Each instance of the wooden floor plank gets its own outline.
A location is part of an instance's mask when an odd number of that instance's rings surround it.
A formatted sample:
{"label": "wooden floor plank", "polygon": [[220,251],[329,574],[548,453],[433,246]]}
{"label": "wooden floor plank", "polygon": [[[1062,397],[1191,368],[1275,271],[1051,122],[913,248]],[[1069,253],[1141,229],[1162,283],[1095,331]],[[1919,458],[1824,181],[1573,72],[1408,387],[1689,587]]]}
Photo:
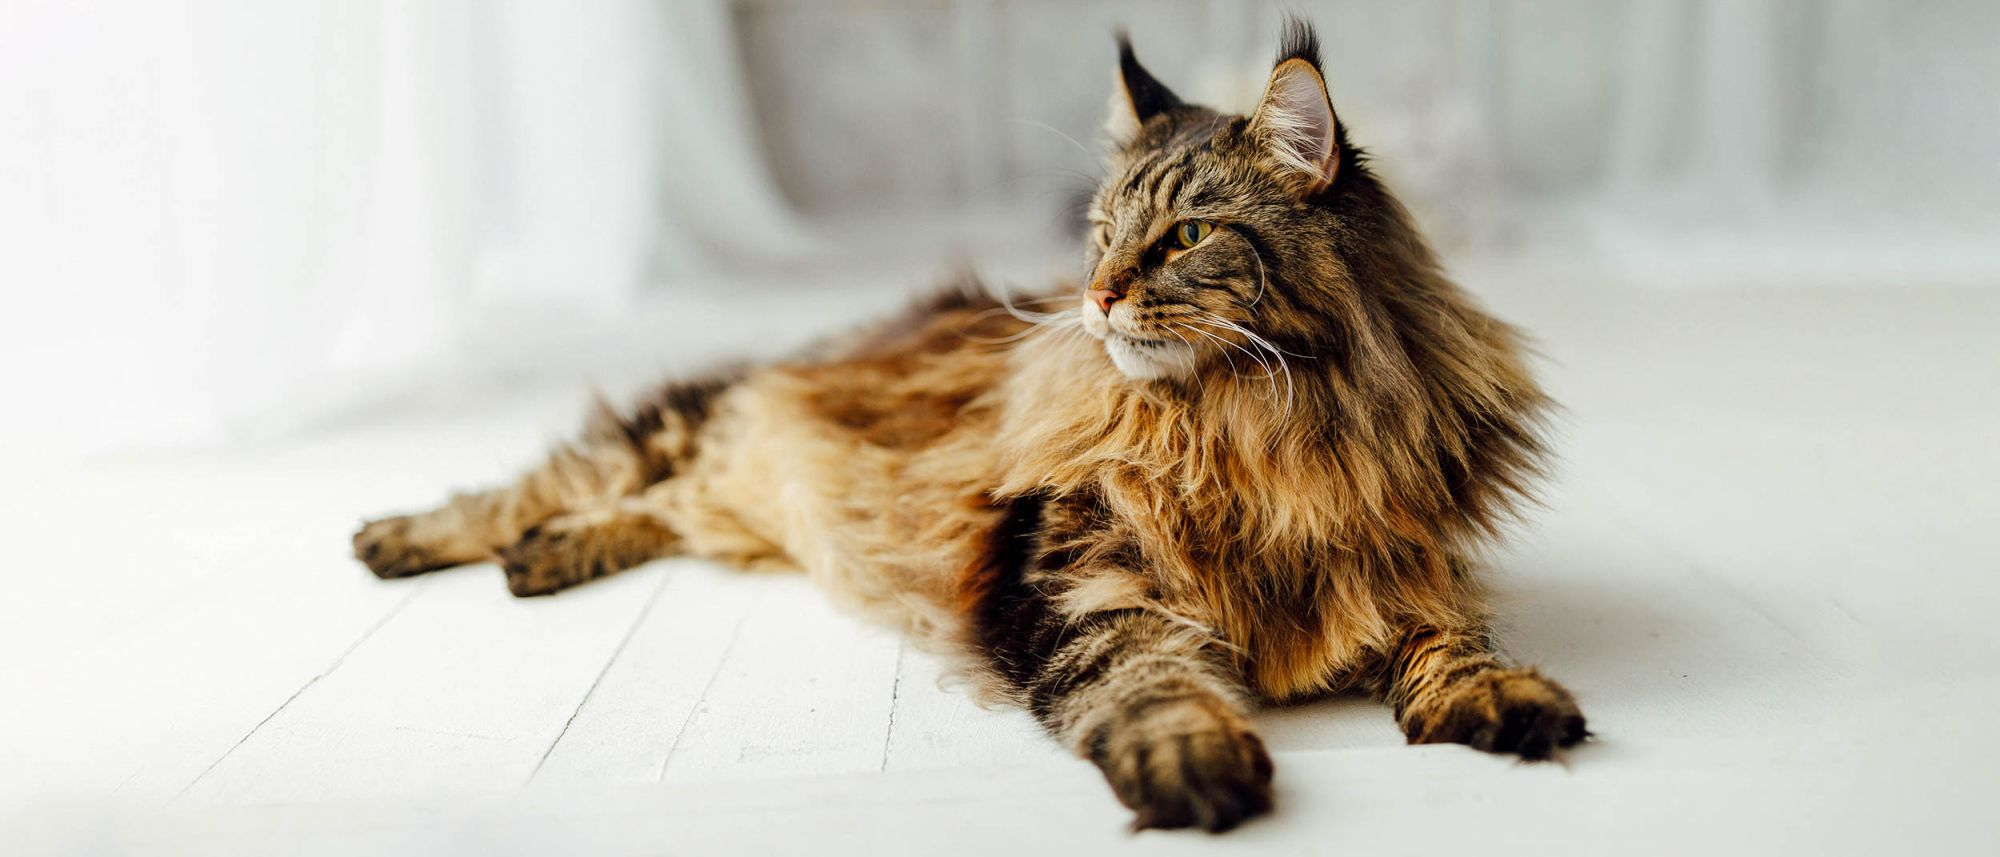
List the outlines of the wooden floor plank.
{"label": "wooden floor plank", "polygon": [[[403,582],[376,582],[344,555],[356,513],[435,498],[445,487],[530,460],[540,427],[572,424],[567,409],[372,427],[264,450],[164,462],[116,462],[0,497],[0,515],[43,533],[11,560],[31,565],[0,603],[0,667],[0,797],[20,811],[0,813],[9,853],[718,852],[864,849],[873,854],[1092,850],[1393,853],[1765,851],[1978,853],[1999,834],[1981,802],[2000,791],[1987,714],[2000,700],[2000,646],[1988,616],[2000,593],[1990,521],[1999,519],[2000,339],[1989,335],[2000,297],[1641,298],[1584,294],[1522,315],[1559,359],[1549,377],[1571,409],[1548,509],[1490,561],[1503,642],[1577,691],[1599,737],[1560,766],[1522,766],[1455,748],[1406,748],[1379,703],[1347,697],[1257,715],[1279,764],[1279,814],[1224,839],[1131,834],[1102,780],[1011,709],[985,710],[939,680],[941,663],[839,611],[797,576],[738,576],[698,562],[664,562],[548,599],[513,600],[489,565]],[[148,809],[194,781],[186,799],[167,812]]]}
{"label": "wooden floor plank", "polygon": [[561,598],[516,599],[506,593],[496,569],[484,566],[437,574],[396,616],[347,656],[340,668],[324,676],[274,716],[188,790],[186,800],[197,802],[316,800],[361,796],[513,790],[524,782],[573,713],[644,606],[659,569],[642,569],[574,589]]}
{"label": "wooden floor plank", "polygon": [[765,582],[766,590],[685,729],[671,749],[661,776],[664,781],[789,777],[878,771],[882,765],[895,683],[899,640],[890,632],[866,624],[836,608],[802,576],[774,575]]}
{"label": "wooden floor plank", "polygon": [[951,674],[945,658],[907,647],[899,663],[893,719],[883,769],[895,771],[946,768],[991,768],[1066,756],[1066,751],[1044,731],[1024,709],[1003,703],[978,701],[968,679]]}
{"label": "wooden floor plank", "polygon": [[[9,602],[24,612],[6,625],[9,650],[42,652],[32,659],[0,660],[0,686],[20,689],[0,696],[0,792],[111,794],[137,801],[168,800],[406,599],[409,589],[388,590],[344,555],[348,522],[323,500],[273,504],[268,474],[238,462],[189,472],[188,466],[104,465],[104,478],[118,471],[120,491],[104,493],[87,506],[50,491],[44,513],[75,503],[72,525],[110,516],[118,532],[88,565],[43,580],[63,583],[94,606],[86,610],[57,599]],[[45,545],[73,552],[92,537],[51,525]],[[36,560],[32,547],[23,560],[57,570],[71,559]],[[92,486],[88,478],[65,487]]]}
{"label": "wooden floor plank", "polygon": [[663,586],[631,635],[532,776],[531,788],[562,789],[590,786],[649,784],[657,781],[671,749],[721,668],[766,584],[765,576],[744,574],[695,560],[670,560],[659,564]]}

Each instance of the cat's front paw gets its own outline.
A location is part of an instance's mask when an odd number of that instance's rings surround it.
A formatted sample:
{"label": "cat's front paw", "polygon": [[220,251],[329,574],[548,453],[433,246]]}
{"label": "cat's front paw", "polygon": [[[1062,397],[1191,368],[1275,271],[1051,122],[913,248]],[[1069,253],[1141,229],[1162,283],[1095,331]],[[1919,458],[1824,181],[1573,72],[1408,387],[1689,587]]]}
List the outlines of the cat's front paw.
{"label": "cat's front paw", "polygon": [[1567,689],[1531,669],[1493,669],[1462,680],[1429,705],[1413,708],[1406,717],[1405,730],[1411,743],[1461,743],[1487,752],[1517,754],[1530,761],[1550,758],[1557,749],[1571,747],[1589,736],[1583,716]]}
{"label": "cat's front paw", "polygon": [[415,516],[396,516],[366,522],[351,538],[355,557],[362,562],[379,578],[388,579],[404,577],[448,567],[455,563],[439,557],[423,547],[412,535],[418,520]]}
{"label": "cat's front paw", "polygon": [[1198,827],[1211,832],[1222,832],[1271,809],[1272,762],[1261,740],[1237,717],[1216,712],[1198,699],[1165,703],[1101,729],[1089,750],[1093,760],[1103,771],[1119,800],[1135,812],[1133,829]]}

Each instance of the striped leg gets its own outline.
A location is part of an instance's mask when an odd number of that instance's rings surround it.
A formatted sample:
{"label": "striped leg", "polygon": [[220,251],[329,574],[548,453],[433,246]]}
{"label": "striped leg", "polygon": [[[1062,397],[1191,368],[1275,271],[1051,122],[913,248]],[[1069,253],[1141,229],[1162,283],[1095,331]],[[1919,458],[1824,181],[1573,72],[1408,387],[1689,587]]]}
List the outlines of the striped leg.
{"label": "striped leg", "polygon": [[1420,627],[1409,630],[1386,660],[1380,690],[1390,704],[1410,743],[1462,743],[1487,752],[1516,753],[1526,759],[1547,759],[1557,749],[1572,746],[1587,736],[1584,718],[1567,690],[1531,669],[1511,667],[1499,658],[1484,630],[1449,631],[1433,627]]}
{"label": "striped leg", "polygon": [[1100,767],[1120,801],[1135,811],[1134,829],[1198,827],[1217,833],[1269,809],[1272,765],[1265,748],[1248,721],[1237,690],[1201,637],[1147,612],[1123,611],[1091,616],[1077,623],[1027,683],[1031,704],[1055,736]]}
{"label": "striped leg", "polygon": [[[1056,499],[1031,495],[1012,499],[983,562],[968,571],[963,598],[976,639],[997,675],[1013,687],[1054,737],[1100,767],[1120,801],[1135,811],[1135,829],[1196,827],[1222,831],[1269,809],[1272,763],[1261,741],[1252,731],[1241,699],[1239,674],[1211,637],[1144,608],[1129,594],[1144,588],[1143,577],[1127,572],[1140,556],[1130,540],[1088,496]],[[1119,578],[1129,585],[1102,585]]]}
{"label": "striped leg", "polygon": [[666,521],[660,485],[638,496],[605,502],[587,509],[558,516],[526,530],[517,541],[497,552],[510,590],[516,596],[544,595],[669,555],[681,540]]}
{"label": "striped leg", "polygon": [[403,577],[499,557],[506,569],[509,588],[517,595],[543,594],[662,555],[678,541],[635,495],[679,472],[697,453],[697,434],[736,375],[727,373],[707,380],[667,383],[624,414],[601,405],[591,419],[581,443],[559,447],[542,464],[509,486],[456,496],[435,510],[368,521],[352,539],[354,553],[380,578]]}
{"label": "striped leg", "polygon": [[487,560],[530,528],[570,510],[619,497],[645,485],[641,457],[617,444],[558,447],[541,465],[507,487],[482,492],[459,494],[437,509],[415,514],[394,516],[368,521],[353,537],[354,552],[379,578],[396,578]]}

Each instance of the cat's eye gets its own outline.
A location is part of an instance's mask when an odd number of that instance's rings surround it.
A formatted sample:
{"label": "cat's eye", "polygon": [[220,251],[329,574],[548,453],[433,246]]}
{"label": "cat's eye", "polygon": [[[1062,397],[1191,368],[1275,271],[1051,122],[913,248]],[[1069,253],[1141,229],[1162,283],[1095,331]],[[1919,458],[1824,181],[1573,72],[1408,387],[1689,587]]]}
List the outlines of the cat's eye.
{"label": "cat's eye", "polygon": [[1176,249],[1184,250],[1190,249],[1204,239],[1212,232],[1213,226],[1209,221],[1195,219],[1181,221],[1173,227],[1172,237]]}

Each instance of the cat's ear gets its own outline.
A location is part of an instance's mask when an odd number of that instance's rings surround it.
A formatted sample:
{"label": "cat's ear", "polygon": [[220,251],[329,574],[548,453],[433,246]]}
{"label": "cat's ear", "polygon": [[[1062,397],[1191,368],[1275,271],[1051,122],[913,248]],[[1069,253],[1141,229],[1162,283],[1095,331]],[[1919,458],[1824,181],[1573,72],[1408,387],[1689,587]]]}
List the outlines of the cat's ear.
{"label": "cat's ear", "polygon": [[1330,186],[1340,165],[1338,125],[1321,72],[1317,39],[1310,26],[1293,18],[1286,28],[1284,46],[1249,125],[1252,136],[1279,170],[1297,181],[1302,195],[1309,195]]}
{"label": "cat's ear", "polygon": [[1160,113],[1181,106],[1183,102],[1139,63],[1127,35],[1121,30],[1118,34],[1119,62],[1110,96],[1105,130],[1114,144],[1122,145],[1131,141],[1145,121]]}

